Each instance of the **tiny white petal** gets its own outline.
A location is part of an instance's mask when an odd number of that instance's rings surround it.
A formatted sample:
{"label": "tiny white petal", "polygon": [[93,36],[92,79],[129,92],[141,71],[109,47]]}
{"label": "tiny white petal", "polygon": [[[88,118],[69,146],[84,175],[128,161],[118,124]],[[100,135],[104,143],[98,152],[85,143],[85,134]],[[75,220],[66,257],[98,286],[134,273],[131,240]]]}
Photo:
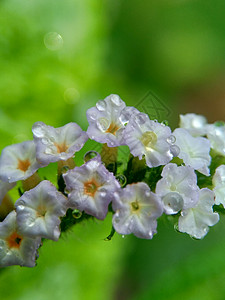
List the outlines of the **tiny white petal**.
{"label": "tiny white petal", "polygon": [[64,126],[57,128],[52,127],[47,125],[42,122],[36,122],[32,128],[34,140],[35,144],[36,144],[37,158],[39,162],[46,165],[50,163],[50,162],[54,162],[62,160],[66,160],[73,156],[75,152],[79,151],[87,140],[88,138],[87,134],[75,123],[69,123]]}
{"label": "tiny white petal", "polygon": [[99,219],[104,219],[107,215],[109,203],[114,199],[115,193],[120,187],[119,183],[116,179],[113,174],[108,171],[102,163],[98,156],[90,160],[80,167],[76,167],[63,175],[66,185],[66,190],[68,191],[69,207],[83,211]]}
{"label": "tiny white petal", "polygon": [[211,148],[220,154],[224,156],[225,154],[225,125],[219,126],[218,126],[214,124],[211,124],[207,126],[207,136],[211,144]]}
{"label": "tiny white petal", "polygon": [[16,219],[16,212],[12,211],[4,220],[4,221],[0,223],[0,267],[4,267],[13,265],[17,265],[29,267],[34,267],[36,262],[37,253],[37,249],[39,248],[41,241],[40,237],[35,238],[31,238],[24,235],[18,230]]}
{"label": "tiny white petal", "polygon": [[202,136],[206,135],[206,131],[207,131],[206,127],[207,123],[207,119],[204,116],[195,114],[193,113],[187,113],[189,114],[181,115],[180,116],[180,122],[179,126],[182,128],[186,129],[192,136]]}
{"label": "tiny white petal", "polygon": [[19,180],[24,180],[31,176],[40,168],[46,166],[40,164],[36,159],[36,152],[35,145],[33,141],[26,141],[21,143],[8,146],[2,150],[2,153],[0,159],[0,179],[6,182],[15,182]]}
{"label": "tiny white petal", "polygon": [[67,207],[67,200],[65,196],[61,193],[57,191],[56,187],[48,181],[46,180],[40,183],[34,188],[26,192],[16,201],[15,205],[17,213],[17,217],[18,227],[21,233],[28,236],[33,237],[39,236],[45,238],[54,240],[58,240],[60,234],[59,227],[60,222],[59,218],[65,215]]}
{"label": "tiny white petal", "polygon": [[164,209],[165,213],[170,214],[175,214],[180,210],[184,208],[185,209],[195,206],[198,200],[198,191],[199,189],[197,185],[197,177],[195,173],[193,168],[189,166],[178,166],[173,163],[168,163],[163,169],[162,174],[162,178],[157,182],[156,189],[156,194],[163,198]]}
{"label": "tiny white petal", "polygon": [[210,175],[209,170],[209,166],[211,162],[211,157],[209,153],[210,151],[210,141],[203,137],[193,137],[186,129],[180,128],[178,128],[174,130],[173,134],[176,138],[176,140],[175,145],[176,145],[180,148],[180,152],[178,156],[179,158],[183,159],[185,165],[188,165],[192,167],[196,170],[205,175],[208,176]]}
{"label": "tiny white petal", "polygon": [[156,167],[168,163],[173,157],[171,150],[171,143],[168,143],[168,139],[171,135],[171,131],[169,127],[161,124],[157,122],[150,120],[148,116],[144,113],[140,113],[136,115],[133,115],[124,132],[124,139],[127,146],[129,147],[132,154],[140,159],[145,156],[146,160],[146,164],[150,167]]}
{"label": "tiny white petal", "polygon": [[113,225],[116,231],[121,234],[129,234],[133,233],[136,237],[142,238],[151,239],[156,232],[157,224],[157,218],[161,216],[163,209],[161,199],[155,194],[151,192],[147,184],[140,181],[139,183],[128,185],[125,188],[120,190],[117,195],[113,201],[113,209],[115,213],[113,217]]}
{"label": "tiny white petal", "polygon": [[224,208],[225,206],[225,165],[222,165],[217,168],[213,177],[212,182],[214,187],[213,190],[215,194],[215,203],[218,204],[223,204]]}
{"label": "tiny white petal", "polygon": [[138,114],[139,112],[136,108],[132,107],[127,107],[124,101],[120,99],[119,95],[111,94],[103,100],[98,101],[95,108],[93,107],[87,110],[87,117],[89,124],[87,131],[88,136],[98,142],[103,143],[107,143],[108,147],[116,147],[120,145],[124,145],[123,134],[124,136],[124,130],[126,125],[129,121],[132,115]]}
{"label": "tiny white petal", "polygon": [[204,188],[199,191],[199,200],[195,207],[183,211],[179,219],[178,227],[180,232],[184,232],[198,239],[201,239],[208,233],[209,227],[215,225],[219,220],[219,213],[214,213],[212,207],[215,203],[214,202],[214,194],[210,189]]}

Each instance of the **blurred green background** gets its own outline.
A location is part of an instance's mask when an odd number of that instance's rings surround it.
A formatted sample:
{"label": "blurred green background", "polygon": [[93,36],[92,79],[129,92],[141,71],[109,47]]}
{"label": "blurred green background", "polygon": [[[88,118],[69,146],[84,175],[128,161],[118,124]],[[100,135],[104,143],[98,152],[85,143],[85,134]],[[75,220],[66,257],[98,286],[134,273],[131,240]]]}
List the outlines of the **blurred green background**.
{"label": "blurred green background", "polygon": [[[33,122],[42,121],[57,128],[71,121],[78,123],[85,131],[87,127],[85,113],[88,108],[111,93],[117,93],[129,105],[133,105],[150,114],[150,118],[167,119],[172,128],[178,125],[179,113],[194,112],[206,115],[209,121],[224,120],[225,110],[225,4],[224,0],[166,0],[148,1],[122,0],[118,1],[102,0],[0,0],[0,149],[10,144],[32,139],[31,129]],[[196,241],[185,235],[175,232],[172,223],[163,219],[159,222],[157,235],[150,241],[138,239],[132,236],[122,237],[116,234],[111,242],[105,242],[104,238],[109,234],[111,226],[111,215],[104,222],[91,221],[78,225],[62,237],[59,242],[47,241],[39,252],[38,266],[33,269],[14,267],[0,270],[0,291],[1,299],[32,300],[58,299],[101,300],[145,300],[150,299],[225,300],[225,221],[223,217],[202,241]],[[54,180],[57,167],[53,164],[46,171],[45,175]],[[82,156],[93,144],[89,143],[78,155],[80,162]]]}

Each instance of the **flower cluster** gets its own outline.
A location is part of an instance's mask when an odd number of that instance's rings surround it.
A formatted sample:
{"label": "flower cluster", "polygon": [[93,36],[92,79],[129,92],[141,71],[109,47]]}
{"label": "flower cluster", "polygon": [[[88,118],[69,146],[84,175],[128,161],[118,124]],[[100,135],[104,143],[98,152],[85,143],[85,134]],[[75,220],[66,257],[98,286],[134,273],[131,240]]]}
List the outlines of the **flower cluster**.
{"label": "flower cluster", "polygon": [[[215,225],[219,220],[219,212],[225,212],[225,125],[222,121],[210,125],[202,115],[190,114],[180,115],[180,126],[173,131],[166,124],[150,119],[148,115],[139,111],[133,107],[128,107],[118,95],[110,95],[87,111],[88,128],[85,133],[76,123],[70,123],[58,129],[38,121],[32,126],[33,140],[9,146],[2,150],[0,162],[0,267],[15,265],[31,267],[35,266],[39,248],[46,238],[57,242],[61,233],[73,225],[90,217],[104,220],[109,211],[112,215],[112,231],[106,240],[110,240],[115,232],[124,235],[132,233],[139,238],[152,239],[157,232],[157,219],[170,215],[179,231],[186,233],[197,239],[201,239],[207,234],[209,227]],[[90,150],[84,157],[84,164],[75,166],[74,154],[81,150],[89,138],[103,144],[101,153]],[[57,185],[39,176],[38,170],[54,162],[58,163]],[[117,166],[121,165],[117,153],[118,147],[122,145],[128,146],[130,154],[127,166],[117,175]],[[19,197],[14,203],[7,192],[14,188],[19,181]]]}

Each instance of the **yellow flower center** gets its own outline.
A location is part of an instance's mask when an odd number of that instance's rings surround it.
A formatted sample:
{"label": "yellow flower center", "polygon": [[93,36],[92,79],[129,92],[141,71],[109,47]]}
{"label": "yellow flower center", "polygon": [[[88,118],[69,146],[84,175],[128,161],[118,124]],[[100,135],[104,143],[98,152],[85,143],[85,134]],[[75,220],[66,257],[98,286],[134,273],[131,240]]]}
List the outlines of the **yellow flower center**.
{"label": "yellow flower center", "polygon": [[156,145],[157,139],[157,135],[152,131],[148,131],[144,132],[140,139],[142,143],[147,149],[150,148],[154,147],[155,143]]}
{"label": "yellow flower center", "polygon": [[140,210],[140,206],[137,200],[135,201],[130,203],[132,212],[135,213],[136,213]]}

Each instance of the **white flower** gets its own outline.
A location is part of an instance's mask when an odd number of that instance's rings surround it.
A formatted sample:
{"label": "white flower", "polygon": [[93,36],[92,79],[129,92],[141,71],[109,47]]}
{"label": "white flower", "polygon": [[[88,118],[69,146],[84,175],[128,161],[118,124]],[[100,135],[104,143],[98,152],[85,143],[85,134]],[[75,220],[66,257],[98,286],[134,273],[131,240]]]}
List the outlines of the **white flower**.
{"label": "white flower", "polygon": [[225,125],[218,126],[215,124],[211,124],[207,126],[207,136],[211,144],[211,148],[220,154],[224,156],[225,156]]}
{"label": "white flower", "polygon": [[213,177],[212,182],[214,187],[213,190],[215,194],[215,202],[216,204],[220,204],[222,203],[225,208],[225,165],[222,165],[217,168]]}
{"label": "white flower", "polygon": [[157,224],[157,218],[161,216],[163,211],[163,208],[161,200],[157,195],[150,191],[150,189],[146,183],[140,182],[139,183],[128,185],[123,189],[116,193],[116,197],[113,201],[113,209],[115,213],[113,217],[113,225],[116,231],[121,234],[129,234],[133,233],[136,237],[142,238],[151,239],[156,232]]}
{"label": "white flower", "polygon": [[24,180],[33,175],[39,168],[45,166],[38,163],[36,159],[36,152],[35,145],[33,141],[26,141],[21,143],[8,146],[2,150],[2,153],[0,159],[0,179],[6,182],[15,182],[19,180]]}
{"label": "white flower", "polygon": [[185,210],[181,211],[181,215],[179,218],[178,227],[180,232],[185,232],[194,237],[198,239],[201,239],[208,233],[209,227],[215,225],[219,220],[219,213],[214,213],[212,207],[215,203],[214,202],[214,195],[213,191],[212,191],[207,188],[204,188],[199,191],[199,200],[197,204],[192,208]]}
{"label": "white flower", "polygon": [[107,143],[108,147],[114,147],[124,145],[123,137],[123,133],[126,125],[129,121],[131,115],[139,113],[137,109],[133,107],[126,107],[124,100],[123,102],[118,95],[112,94],[96,103],[96,107],[93,107],[87,110],[87,117],[89,124],[87,131],[88,136],[92,139],[98,142],[103,143]]}
{"label": "white flower", "polygon": [[164,205],[164,210],[166,214],[175,214],[184,208],[185,209],[192,207],[197,203],[199,194],[198,190],[197,181],[197,177],[192,167],[186,166],[178,166],[174,163],[170,163],[163,168],[162,174],[161,174],[163,178],[158,181],[156,187],[156,194],[161,197]]}
{"label": "white flower", "polygon": [[17,226],[16,219],[16,212],[12,211],[4,220],[4,221],[0,223],[0,267],[4,267],[13,265],[17,265],[30,267],[34,267],[37,255],[37,250],[40,246],[41,240],[40,238],[31,238],[24,235],[19,231]]}
{"label": "white flower", "polygon": [[50,162],[54,162],[62,160],[66,160],[72,157],[75,153],[81,149],[88,138],[87,134],[75,123],[69,123],[62,127],[56,128],[47,125],[42,122],[37,122],[32,126],[33,135],[36,146],[37,155],[37,159],[40,163],[49,164]]}
{"label": "white flower", "polygon": [[10,190],[17,184],[15,183],[11,183],[5,182],[0,180],[0,206],[3,199],[9,190]]}
{"label": "white flower", "polygon": [[171,129],[169,127],[154,121],[151,121],[147,115],[143,113],[140,113],[132,117],[130,121],[126,127],[124,134],[124,139],[126,144],[130,148],[130,152],[136,157],[137,155],[141,160],[143,156],[145,156],[146,162],[149,167],[155,167],[166,164],[173,158],[173,154],[175,156],[179,153],[174,153],[174,145],[172,145],[171,133]]}
{"label": "white flower", "polygon": [[90,160],[80,167],[76,167],[63,175],[66,185],[66,189],[69,193],[68,197],[69,201],[69,207],[78,209],[87,213],[99,219],[104,219],[107,215],[109,203],[115,198],[114,194],[120,187],[119,182],[115,179],[114,175],[107,170],[98,157]]}
{"label": "white flower", "polygon": [[207,120],[204,116],[195,114],[193,113],[187,113],[189,114],[181,115],[180,116],[180,122],[179,126],[182,128],[186,129],[192,136],[202,136],[206,135]]}
{"label": "white flower", "polygon": [[65,215],[67,207],[67,202],[66,198],[62,193],[58,192],[55,186],[46,180],[41,182],[34,188],[26,192],[16,201],[15,205],[17,213],[17,217],[18,227],[21,233],[28,236],[33,237],[40,237],[49,239],[54,240],[58,240],[60,233],[59,227],[60,221],[59,217],[61,217]]}
{"label": "white flower", "polygon": [[177,156],[182,159],[186,166],[187,165],[191,166],[192,167],[196,170],[205,175],[208,176],[210,175],[209,168],[208,168],[211,162],[211,156],[209,155],[210,149],[210,141],[203,137],[193,137],[186,129],[180,128],[178,128],[174,130],[173,135],[175,136],[176,140],[175,144],[180,148],[180,152]]}

